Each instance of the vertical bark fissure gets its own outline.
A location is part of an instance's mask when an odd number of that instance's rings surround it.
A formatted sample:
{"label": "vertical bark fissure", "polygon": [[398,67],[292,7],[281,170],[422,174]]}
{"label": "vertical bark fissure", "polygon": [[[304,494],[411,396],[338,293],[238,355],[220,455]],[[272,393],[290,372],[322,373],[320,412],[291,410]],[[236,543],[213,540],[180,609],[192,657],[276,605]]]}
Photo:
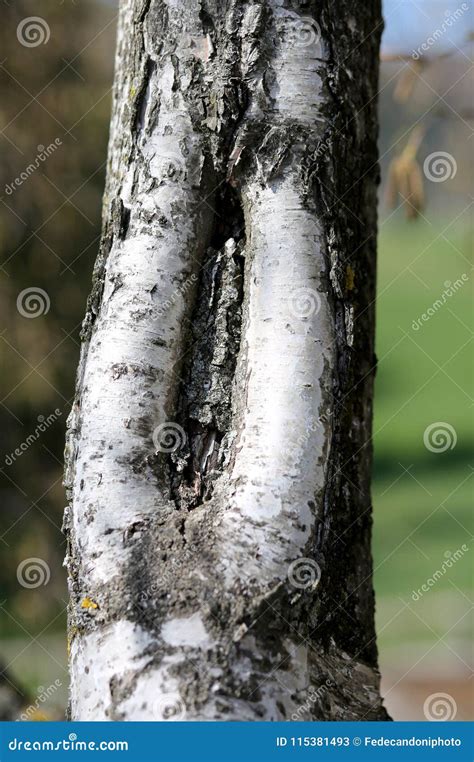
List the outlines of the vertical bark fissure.
{"label": "vertical bark fissure", "polygon": [[178,508],[194,509],[212,496],[213,484],[223,470],[230,444],[232,388],[241,336],[241,312],[243,297],[243,254],[245,246],[244,222],[238,200],[231,188],[227,187],[225,193],[220,196],[215,209],[216,222],[213,236],[200,272],[194,309],[190,323],[175,421],[183,427],[186,437],[183,447],[170,455],[171,467],[171,491]]}
{"label": "vertical bark fissure", "polygon": [[[165,719],[174,713],[193,719],[385,719],[378,692],[370,569],[369,455],[353,455],[370,435],[373,316],[368,306],[373,295],[373,240],[364,246],[366,224],[374,232],[374,179],[370,174],[348,201],[351,211],[334,203],[364,171],[362,156],[373,159],[375,127],[373,105],[377,37],[370,34],[380,12],[376,0],[356,13],[345,0],[336,4],[178,0],[124,0],[122,4],[102,248],[95,272],[68,441],[66,482],[72,502],[65,519],[69,547],[72,714],[77,719]],[[339,150],[340,134],[351,144]]]}

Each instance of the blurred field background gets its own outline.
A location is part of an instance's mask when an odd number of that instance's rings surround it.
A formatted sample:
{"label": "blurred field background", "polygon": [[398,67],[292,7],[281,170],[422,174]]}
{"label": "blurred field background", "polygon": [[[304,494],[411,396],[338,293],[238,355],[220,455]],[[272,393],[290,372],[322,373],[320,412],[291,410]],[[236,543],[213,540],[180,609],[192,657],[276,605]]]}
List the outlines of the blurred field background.
{"label": "blurred field background", "polygon": [[[440,693],[452,719],[472,719],[472,484],[469,457],[472,452],[472,289],[471,268],[472,212],[469,181],[472,176],[472,11],[462,11],[426,51],[421,64],[412,55],[462,4],[387,0],[380,90],[380,144],[382,176],[380,199],[377,353],[379,362],[375,400],[374,557],[380,661],[387,706],[395,719],[424,719],[430,697]],[[7,705],[27,719],[61,719],[67,699],[65,620],[67,589],[62,563],[66,547],[60,530],[65,499],[61,484],[64,429],[71,402],[79,345],[78,339],[98,243],[112,82],[116,2],[43,0],[40,13],[51,33],[45,44],[29,47],[19,44],[17,24],[39,12],[34,0],[20,0],[3,6],[0,121],[2,160],[0,166],[1,398],[0,637],[0,717],[7,717]],[[51,303],[42,316],[32,319],[20,314],[16,305],[19,293],[32,286],[45,290]],[[447,152],[458,168],[444,182],[431,181],[422,168],[433,152]],[[49,573],[40,587],[23,587],[17,580],[18,566],[27,558],[40,559]],[[43,148],[61,140],[47,160],[18,186],[13,183]],[[426,447],[426,430],[439,423],[448,431],[449,447]],[[425,321],[421,316],[465,273],[462,285]],[[416,592],[441,568],[429,590],[418,597]],[[34,433],[19,457],[11,454]],[[39,435],[38,424],[51,421]]]}

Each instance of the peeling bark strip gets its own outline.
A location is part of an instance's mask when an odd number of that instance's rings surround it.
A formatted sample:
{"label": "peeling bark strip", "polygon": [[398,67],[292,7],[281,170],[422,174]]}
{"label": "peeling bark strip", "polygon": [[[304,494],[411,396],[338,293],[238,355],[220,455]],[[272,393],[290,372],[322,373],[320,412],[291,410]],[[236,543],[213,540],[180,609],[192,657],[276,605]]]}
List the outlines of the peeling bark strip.
{"label": "peeling bark strip", "polygon": [[70,587],[71,716],[75,719],[186,720],[387,719],[379,695],[373,616],[370,544],[370,445],[374,320],[377,59],[381,24],[379,2],[284,2],[280,0],[122,0],[120,17],[116,76],[102,243],[85,323],[76,398],[70,418],[66,456],[66,484],[70,501],[65,517]]}

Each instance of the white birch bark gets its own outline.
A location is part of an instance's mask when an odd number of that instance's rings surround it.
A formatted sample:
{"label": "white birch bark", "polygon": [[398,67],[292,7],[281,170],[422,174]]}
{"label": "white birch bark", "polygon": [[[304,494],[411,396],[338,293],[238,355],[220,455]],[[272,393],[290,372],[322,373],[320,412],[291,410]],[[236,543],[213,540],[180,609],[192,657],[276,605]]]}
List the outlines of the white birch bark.
{"label": "white birch bark", "polygon": [[[369,458],[365,452],[355,462],[360,497],[354,498],[339,466],[370,430],[371,373],[360,391],[351,423],[340,400],[350,381],[344,363],[354,349],[353,311],[344,264],[353,243],[334,223],[318,171],[324,139],[330,155],[336,151],[331,113],[335,93],[351,102],[334,61],[334,35],[363,22],[327,9],[287,7],[279,0],[258,3],[181,0],[123,0],[121,10],[103,242],[94,278],[68,438],[66,481],[71,503],[65,514],[70,582],[71,717],[82,720],[234,719],[245,720],[383,718],[374,651],[368,526],[361,516],[367,511]],[[341,582],[331,567],[334,541],[356,524],[355,541],[346,561],[347,579]],[[371,360],[372,337],[360,335],[361,372]],[[368,225],[373,227],[374,177],[367,179]],[[332,622],[350,587],[353,601],[336,626]],[[367,311],[373,273],[358,295]],[[347,616],[357,622],[355,643],[345,633]],[[374,115],[369,108],[366,125],[373,152]],[[360,91],[371,92],[377,75],[371,74]],[[346,60],[347,76],[366,76]],[[364,270],[373,252],[361,250]],[[365,53],[377,52],[377,39]],[[340,442],[352,438],[353,449]]]}

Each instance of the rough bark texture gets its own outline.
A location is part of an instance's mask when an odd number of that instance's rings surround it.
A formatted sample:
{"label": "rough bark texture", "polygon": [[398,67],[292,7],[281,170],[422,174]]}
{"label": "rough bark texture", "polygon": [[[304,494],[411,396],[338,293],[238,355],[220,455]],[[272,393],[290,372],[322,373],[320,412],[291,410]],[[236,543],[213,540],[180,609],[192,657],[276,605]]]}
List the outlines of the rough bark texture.
{"label": "rough bark texture", "polygon": [[121,10],[103,238],[84,327],[76,400],[71,414],[66,455],[68,566],[70,582],[71,716],[75,719],[209,719],[214,720],[387,719],[379,697],[371,575],[370,445],[374,326],[377,60],[381,24],[379,0],[302,2],[227,0],[123,0]]}

